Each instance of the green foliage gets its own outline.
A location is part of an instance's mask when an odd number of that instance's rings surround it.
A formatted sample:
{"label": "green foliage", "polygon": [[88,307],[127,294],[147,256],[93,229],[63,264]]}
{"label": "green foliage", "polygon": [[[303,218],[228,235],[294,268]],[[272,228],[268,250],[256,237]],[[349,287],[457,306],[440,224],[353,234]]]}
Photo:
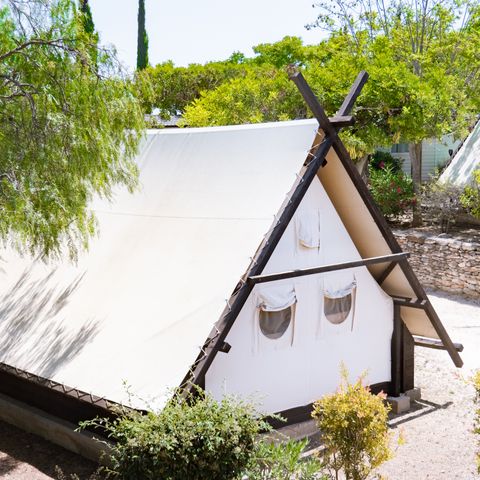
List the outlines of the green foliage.
{"label": "green foliage", "polygon": [[254,63],[271,65],[279,69],[288,65],[303,65],[307,59],[308,55],[308,49],[304,47],[301,39],[297,37],[286,36],[280,41],[273,43],[260,44],[253,47],[253,50],[256,56],[253,60]]}
{"label": "green foliage", "polygon": [[137,69],[142,70],[146,68],[149,64],[148,53],[148,37],[145,25],[145,0],[139,0],[138,15],[138,22],[137,55]]}
{"label": "green foliage", "polygon": [[[480,437],[480,370],[477,370],[473,377],[473,385],[475,389],[475,401],[476,407],[474,421],[474,434],[479,435]],[[477,470],[480,475],[480,450],[477,454]],[[480,440],[478,444],[480,447]]]}
{"label": "green foliage", "polygon": [[245,76],[249,68],[240,61],[234,59],[230,61],[218,62],[211,62],[204,65],[192,64],[187,67],[175,67],[172,62],[166,62],[153,67],[148,67],[136,73],[136,88],[145,113],[149,113],[158,108],[162,117],[168,118],[172,115],[182,114],[187,105],[192,103],[195,99],[200,98],[200,92],[214,90],[226,81],[236,78]]}
{"label": "green foliage", "polygon": [[475,217],[480,219],[480,169],[473,172],[473,183],[465,188],[463,193],[460,198],[461,202],[463,206],[469,213]]}
{"label": "green foliage", "polygon": [[342,470],[347,480],[365,480],[373,470],[389,459],[392,455],[389,445],[390,438],[387,424],[389,407],[384,404],[385,394],[372,395],[369,389],[362,384],[363,377],[353,384],[349,384],[346,371],[342,370],[342,383],[338,390],[335,394],[327,395],[315,403],[313,416],[317,421],[318,426],[322,434],[322,440],[325,448],[324,455],[325,465],[335,473],[336,479]]}
{"label": "green foliage", "polygon": [[158,413],[149,412],[146,416],[134,411],[125,412],[115,420],[100,420],[84,423],[83,426],[102,425],[112,439],[116,441],[113,447],[111,473],[117,478],[125,480],[158,480],[221,480],[238,479],[251,463],[256,450],[256,439],[261,430],[269,428],[260,418],[252,405],[230,398],[225,398],[220,402],[215,401],[210,395],[202,397],[192,398],[186,401],[176,397]]}
{"label": "green foliage", "polygon": [[447,233],[452,223],[454,223],[460,213],[465,212],[461,202],[462,194],[462,189],[450,183],[441,183],[433,181],[424,186],[422,193],[422,206],[425,206],[426,210],[425,220],[431,224],[438,224],[442,232]]}
{"label": "green foliage", "polygon": [[321,475],[322,464],[317,457],[301,458],[308,441],[294,441],[290,440],[279,444],[259,442],[251,465],[245,473],[249,480],[327,480],[326,476]]}
{"label": "green foliage", "polygon": [[304,107],[300,101],[299,94],[293,83],[289,81],[285,73],[272,70],[268,72],[263,72],[261,76],[256,73],[249,73],[243,78],[237,78],[223,84],[214,90],[202,93],[200,97],[185,108],[184,120],[187,125],[192,126],[226,125],[265,122],[291,119],[304,114]]}
{"label": "green foliage", "polygon": [[373,197],[383,214],[387,217],[392,217],[403,213],[416,204],[416,198],[414,193],[412,180],[401,171],[396,172],[391,165],[387,165],[383,168],[369,168],[369,188]]}
{"label": "green foliage", "polygon": [[377,150],[371,157],[369,163],[369,167],[377,170],[381,170],[387,168],[385,167],[390,167],[393,172],[396,173],[400,172],[402,169],[402,160],[393,156],[388,152]]}
{"label": "green foliage", "polygon": [[128,79],[122,78],[114,53],[98,48],[83,26],[84,17],[77,12],[74,0],[56,0],[35,3],[35,8],[13,10],[17,0],[11,0],[8,7],[0,8],[0,166],[0,239],[22,251],[26,250],[34,254],[53,255],[68,251],[73,257],[79,248],[87,247],[89,238],[95,231],[95,218],[89,207],[93,195],[110,198],[114,185],[123,184],[131,190],[136,186],[137,170],[133,161],[143,130],[143,116]]}
{"label": "green foliage", "polygon": [[[425,3],[409,0],[398,2],[371,2],[367,0],[322,0],[316,5],[320,12],[316,21],[308,27],[318,27],[333,32],[333,37],[345,38],[345,48],[337,56],[342,57],[351,56],[350,65],[366,69],[372,75],[364,96],[368,116],[372,116],[372,125],[376,125],[390,141],[379,145],[402,142],[411,143],[410,156],[415,192],[420,193],[421,175],[421,150],[417,147],[424,139],[439,138],[446,133],[452,133],[458,138],[464,137],[480,108],[480,71],[478,67],[478,52],[480,48],[479,3],[453,0],[433,0]],[[414,208],[414,222],[421,223],[420,208]],[[343,69],[337,61],[339,73]]]}
{"label": "green foliage", "polygon": [[83,26],[86,33],[90,35],[95,35],[95,29],[92,15],[90,7],[88,0],[80,0],[80,11],[83,16]]}

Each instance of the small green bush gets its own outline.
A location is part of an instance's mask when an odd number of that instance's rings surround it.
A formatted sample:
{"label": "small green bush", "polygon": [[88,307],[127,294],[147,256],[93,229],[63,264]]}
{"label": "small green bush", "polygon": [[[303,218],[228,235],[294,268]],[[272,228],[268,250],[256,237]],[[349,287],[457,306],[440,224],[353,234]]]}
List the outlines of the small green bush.
{"label": "small green bush", "polygon": [[[480,437],[480,370],[477,370],[473,378],[473,383],[475,390],[476,394],[475,399],[476,408],[474,420],[474,434],[479,435]],[[477,470],[480,475],[480,450],[477,453]],[[480,448],[480,441],[479,439],[478,444]]]}
{"label": "small green bush", "polygon": [[474,181],[472,185],[466,187],[461,197],[461,202],[465,209],[471,214],[475,217],[480,219],[480,169],[477,169],[473,174]]}
{"label": "small green bush", "polygon": [[373,197],[383,214],[387,217],[393,217],[405,213],[408,209],[413,207],[416,203],[412,180],[401,171],[396,172],[391,165],[387,165],[380,169],[369,167],[369,187]]}
{"label": "small green bush", "polygon": [[344,473],[346,480],[364,480],[376,468],[391,457],[392,453],[389,445],[390,437],[387,424],[389,407],[384,404],[385,394],[372,395],[368,387],[363,386],[363,376],[354,384],[348,383],[347,372],[342,370],[342,382],[337,393],[325,396],[314,404],[313,416],[316,420],[322,435],[322,440],[325,448],[324,455],[324,463],[335,475],[338,480],[340,472]]}
{"label": "small green bush", "polygon": [[308,442],[307,440],[301,441],[290,441],[279,444],[260,442],[250,467],[245,473],[248,480],[327,480],[328,477],[321,474],[322,465],[318,458],[314,456],[304,459],[300,458]]}
{"label": "small green bush", "polygon": [[106,470],[111,476],[123,480],[219,480],[240,479],[256,454],[258,433],[268,428],[267,423],[260,419],[253,405],[226,397],[220,402],[215,401],[210,395],[199,396],[186,400],[176,397],[158,413],[151,412],[144,415],[134,411],[125,411],[115,420],[102,419],[83,423],[81,427],[90,426],[102,426],[114,442],[110,468]]}

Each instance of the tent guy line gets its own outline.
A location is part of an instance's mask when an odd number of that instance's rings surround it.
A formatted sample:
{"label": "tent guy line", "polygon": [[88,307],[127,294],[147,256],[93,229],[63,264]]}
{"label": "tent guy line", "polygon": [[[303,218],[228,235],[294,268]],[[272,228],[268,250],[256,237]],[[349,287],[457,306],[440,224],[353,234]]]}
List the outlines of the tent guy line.
{"label": "tent guy line", "polygon": [[197,216],[181,216],[145,214],[134,213],[124,212],[111,212],[103,210],[99,210],[93,209],[94,212],[98,214],[112,215],[134,217],[155,218],[168,219],[191,220],[203,220],[226,221],[243,221],[241,220],[250,221],[261,221],[270,220],[272,217],[219,217]]}

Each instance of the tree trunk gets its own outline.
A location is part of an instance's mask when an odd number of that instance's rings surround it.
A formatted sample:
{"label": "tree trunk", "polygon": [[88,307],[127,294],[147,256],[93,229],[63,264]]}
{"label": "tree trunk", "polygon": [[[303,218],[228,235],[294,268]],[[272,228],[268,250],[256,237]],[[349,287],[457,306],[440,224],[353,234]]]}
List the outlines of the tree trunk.
{"label": "tree trunk", "polygon": [[421,197],[421,185],[422,177],[421,179],[422,165],[422,142],[418,143],[409,143],[409,153],[411,164],[411,173],[413,184],[414,193],[415,193],[417,201],[413,208],[413,217],[412,226],[417,227],[422,225],[422,216],[420,199]]}
{"label": "tree trunk", "polygon": [[370,156],[368,155],[364,155],[355,165],[356,167],[363,180],[367,183],[368,171],[368,165]]}

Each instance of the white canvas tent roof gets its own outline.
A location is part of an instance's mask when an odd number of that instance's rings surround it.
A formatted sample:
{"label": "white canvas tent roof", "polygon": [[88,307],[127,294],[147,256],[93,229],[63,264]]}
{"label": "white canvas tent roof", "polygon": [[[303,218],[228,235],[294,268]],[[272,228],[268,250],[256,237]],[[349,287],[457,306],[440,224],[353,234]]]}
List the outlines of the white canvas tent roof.
{"label": "white canvas tent roof", "polygon": [[[233,127],[150,131],[139,157],[141,190],[133,195],[118,190],[113,203],[96,202],[94,208],[98,216],[100,233],[76,266],[66,262],[48,263],[20,257],[13,251],[3,251],[0,290],[0,363],[15,367],[14,375],[25,372],[28,379],[47,378],[56,383],[47,385],[69,392],[85,392],[117,402],[128,402],[129,398],[122,384],[124,379],[139,398],[130,401],[131,405],[140,408],[163,405],[169,390],[178,386],[191,369],[194,381],[197,370],[213,359],[234,317],[226,315],[242,290],[240,278],[246,279],[264,250],[276,248],[270,234],[278,219],[290,206],[312,164],[302,166],[317,132],[317,120],[309,120]],[[318,175],[329,197],[363,258],[396,253],[401,251],[376,209],[353,164],[330,147],[327,155],[328,167],[319,171]],[[461,360],[408,264],[401,264],[385,275],[385,266],[368,266],[372,273],[390,295],[410,297],[402,308],[402,316],[411,333],[441,339],[458,366]],[[215,344],[205,355],[200,348],[206,340]]]}
{"label": "white canvas tent roof", "polygon": [[480,121],[477,121],[475,126],[440,177],[438,182],[445,183],[451,183],[459,187],[464,187],[472,182],[472,175],[474,171],[480,167]]}
{"label": "white canvas tent roof", "polygon": [[[137,395],[148,400],[157,398],[152,405],[161,405],[163,400],[158,397],[179,385],[197,356],[201,346],[224,308],[226,301],[272,223],[277,212],[291,187],[316,131],[316,121],[301,121],[238,127],[150,131],[139,157],[141,190],[133,195],[123,190],[116,193],[113,203],[95,202],[94,209],[99,221],[99,237],[93,240],[89,253],[80,256],[78,264],[33,262],[10,251],[2,253],[3,266],[0,290],[2,310],[0,324],[0,361],[37,375],[119,402],[128,401],[122,381],[126,381]],[[145,403],[137,401],[134,406],[143,407]]]}

